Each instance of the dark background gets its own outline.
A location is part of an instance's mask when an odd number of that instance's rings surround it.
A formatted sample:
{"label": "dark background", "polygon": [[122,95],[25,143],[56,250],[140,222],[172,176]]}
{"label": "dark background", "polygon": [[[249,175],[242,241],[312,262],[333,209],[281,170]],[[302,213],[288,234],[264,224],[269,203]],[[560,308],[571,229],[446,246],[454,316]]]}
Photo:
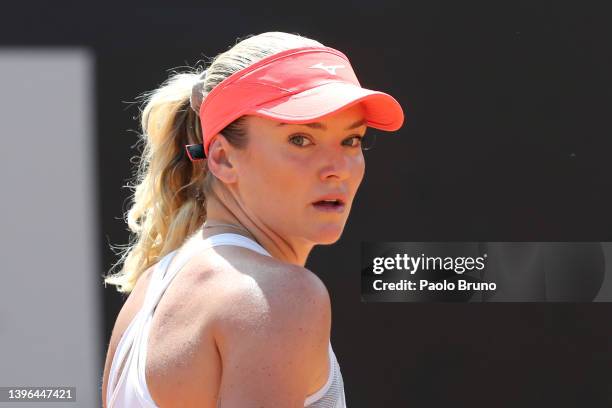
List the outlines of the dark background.
{"label": "dark background", "polygon": [[[360,242],[372,241],[612,241],[611,81],[612,59],[610,12],[606,7],[579,2],[477,2],[440,1],[400,2],[361,0],[350,3],[326,2],[289,2],[279,5],[259,3],[207,6],[149,5],[142,7],[123,5],[94,6],[82,3],[62,7],[54,3],[21,3],[0,14],[0,42],[4,45],[91,46],[97,55],[98,185],[101,202],[99,216],[100,276],[117,260],[108,244],[127,244],[127,228],[121,219],[129,204],[129,190],[122,187],[131,175],[138,129],[136,95],[158,87],[171,70],[227,50],[238,38],[267,31],[288,31],[311,37],[347,53],[363,86],[389,92],[398,99],[406,111],[405,127],[391,135],[380,133],[374,149],[366,153],[367,172],[342,239],[335,245],[315,248],[307,264],[326,284],[332,297],[333,315],[332,342],[343,371],[348,407],[535,406],[612,407],[611,372],[612,303],[546,303],[468,304],[360,303]],[[104,329],[106,345],[123,297],[100,284],[105,303]]]}

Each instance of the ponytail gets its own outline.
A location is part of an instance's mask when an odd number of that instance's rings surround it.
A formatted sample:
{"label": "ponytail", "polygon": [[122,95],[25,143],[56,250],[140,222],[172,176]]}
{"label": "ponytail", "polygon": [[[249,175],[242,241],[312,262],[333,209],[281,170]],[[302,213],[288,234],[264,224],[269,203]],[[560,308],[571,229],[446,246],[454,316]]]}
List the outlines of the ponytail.
{"label": "ponytail", "polygon": [[133,204],[127,213],[126,221],[130,230],[135,234],[130,244],[122,253],[119,263],[123,263],[123,272],[105,277],[105,283],[117,285],[120,292],[131,292],[139,276],[162,257],[182,245],[185,239],[195,232],[206,219],[205,192],[205,180],[208,173],[206,160],[190,162],[185,153],[185,144],[202,143],[201,129],[197,113],[189,106],[193,86],[199,81],[200,73],[176,73],[152,93],[144,94],[145,106],[141,113],[142,139],[144,146],[135,178],[135,184],[126,186],[134,191]]}

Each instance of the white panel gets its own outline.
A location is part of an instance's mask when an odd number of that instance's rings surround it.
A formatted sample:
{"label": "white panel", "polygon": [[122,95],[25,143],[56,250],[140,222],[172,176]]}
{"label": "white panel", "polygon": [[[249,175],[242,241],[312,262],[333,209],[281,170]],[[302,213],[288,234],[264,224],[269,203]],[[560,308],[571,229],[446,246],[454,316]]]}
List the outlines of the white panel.
{"label": "white panel", "polygon": [[[0,344],[0,386],[76,386],[77,402],[59,405],[75,407],[101,407],[99,387],[102,371],[101,315],[99,293],[101,282],[96,241],[95,131],[95,56],[90,50],[81,48],[0,48]],[[19,407],[40,407],[42,403],[19,403]],[[0,407],[16,405],[0,402]]]}

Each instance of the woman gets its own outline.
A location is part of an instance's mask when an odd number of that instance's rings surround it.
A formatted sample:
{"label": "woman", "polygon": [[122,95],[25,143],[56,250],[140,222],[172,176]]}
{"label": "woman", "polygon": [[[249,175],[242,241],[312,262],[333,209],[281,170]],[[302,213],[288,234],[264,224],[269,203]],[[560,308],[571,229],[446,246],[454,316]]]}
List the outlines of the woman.
{"label": "woman", "polygon": [[365,168],[360,142],[368,126],[390,131],[400,128],[404,115],[397,101],[387,94],[361,88],[345,54],[299,35],[274,32],[249,37],[215,58],[204,73],[177,74],[149,97],[141,118],[145,145],[132,209],[128,213],[128,224],[138,239],[124,253],[122,271],[105,279],[130,295],[117,318],[108,350],[101,389],[104,407],[346,407],[342,376],[330,342],[331,310],[328,292],[319,278],[303,266],[314,245],[335,243],[340,237]]}

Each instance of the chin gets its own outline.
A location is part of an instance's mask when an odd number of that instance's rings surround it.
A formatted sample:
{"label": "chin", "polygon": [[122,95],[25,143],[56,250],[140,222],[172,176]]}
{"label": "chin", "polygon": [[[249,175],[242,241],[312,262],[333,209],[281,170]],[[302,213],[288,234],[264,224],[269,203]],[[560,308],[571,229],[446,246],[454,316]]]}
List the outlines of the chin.
{"label": "chin", "polygon": [[328,245],[333,244],[339,240],[342,234],[345,225],[330,225],[323,228],[321,228],[312,235],[314,235],[313,240],[317,245]]}

